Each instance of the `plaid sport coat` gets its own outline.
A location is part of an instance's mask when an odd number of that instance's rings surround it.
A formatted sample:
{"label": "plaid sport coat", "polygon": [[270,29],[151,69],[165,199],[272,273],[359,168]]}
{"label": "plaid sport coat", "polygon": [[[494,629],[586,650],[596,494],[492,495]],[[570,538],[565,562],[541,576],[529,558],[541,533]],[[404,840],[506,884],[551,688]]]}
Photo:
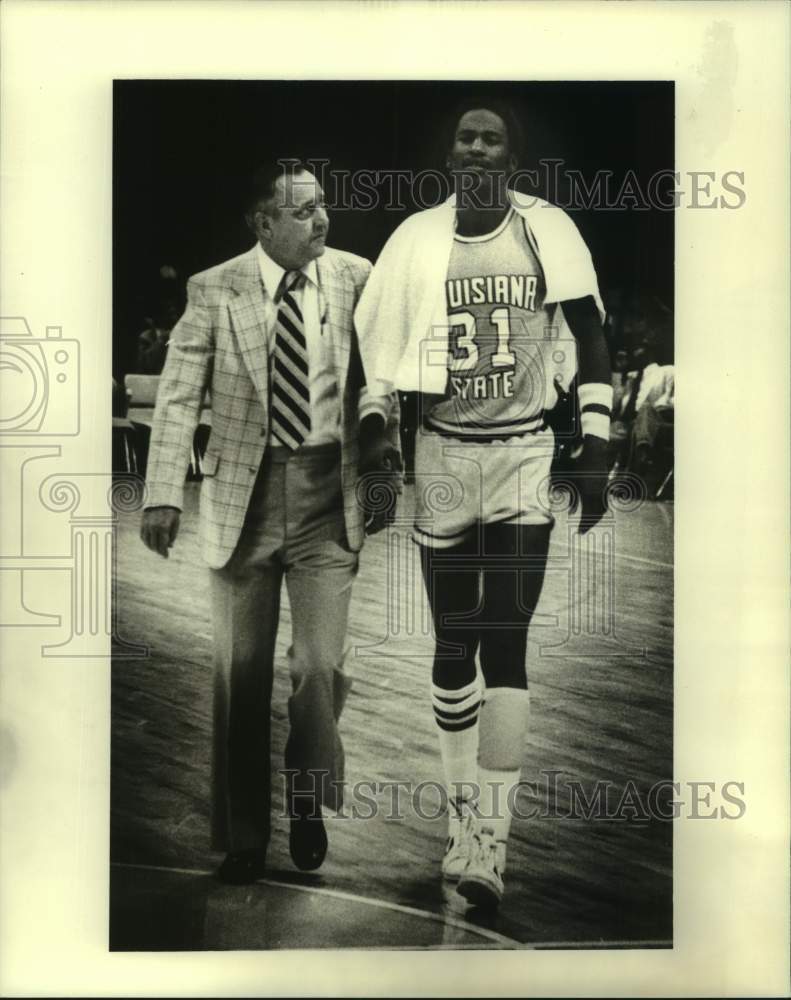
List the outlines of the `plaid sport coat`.
{"label": "plaid sport coat", "polygon": [[[265,291],[254,249],[196,275],[188,281],[188,307],[171,334],[166,362],[160,381],[155,408],[147,472],[147,507],[164,506],[183,507],[183,488],[194,436],[206,388],[211,394],[212,429],[202,468],[204,476],[200,500],[200,538],[203,557],[211,568],[222,568],[238,543],[252,490],[268,441],[269,403],[269,354],[266,335]],[[317,260],[318,280],[326,307],[325,331],[330,336],[341,405],[342,480],[347,538],[352,551],[361,549],[363,541],[363,516],[356,500],[358,452],[358,399],[362,381],[362,365],[352,364],[353,311],[372,267],[369,261],[350,253],[328,248]],[[392,441],[398,442],[398,419],[394,413],[387,426]]]}

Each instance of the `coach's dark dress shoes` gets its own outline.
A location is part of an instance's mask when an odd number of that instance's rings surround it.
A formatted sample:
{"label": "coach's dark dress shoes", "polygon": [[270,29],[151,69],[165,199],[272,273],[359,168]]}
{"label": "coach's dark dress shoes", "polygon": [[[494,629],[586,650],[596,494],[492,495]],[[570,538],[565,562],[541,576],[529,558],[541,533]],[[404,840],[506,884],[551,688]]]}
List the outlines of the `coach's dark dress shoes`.
{"label": "coach's dark dress shoes", "polygon": [[239,885],[250,884],[263,877],[266,871],[266,849],[250,849],[228,854],[218,869],[217,874],[218,879],[227,884]]}

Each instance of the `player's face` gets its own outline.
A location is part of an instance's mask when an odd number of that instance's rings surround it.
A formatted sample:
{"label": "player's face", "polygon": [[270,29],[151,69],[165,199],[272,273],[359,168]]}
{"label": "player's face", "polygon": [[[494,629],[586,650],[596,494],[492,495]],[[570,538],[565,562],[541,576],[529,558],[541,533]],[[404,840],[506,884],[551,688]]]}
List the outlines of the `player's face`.
{"label": "player's face", "polygon": [[484,109],[467,111],[460,119],[457,125],[452,146],[447,161],[447,167],[452,172],[460,172],[469,171],[482,174],[497,171],[504,172],[516,170],[516,161],[510,149],[507,127],[501,117],[494,112]]}
{"label": "player's face", "polygon": [[329,224],[323,191],[314,175],[307,171],[302,171],[296,174],[278,178],[273,197],[256,216],[258,234],[262,247],[275,262],[287,270],[298,269],[324,253]]}

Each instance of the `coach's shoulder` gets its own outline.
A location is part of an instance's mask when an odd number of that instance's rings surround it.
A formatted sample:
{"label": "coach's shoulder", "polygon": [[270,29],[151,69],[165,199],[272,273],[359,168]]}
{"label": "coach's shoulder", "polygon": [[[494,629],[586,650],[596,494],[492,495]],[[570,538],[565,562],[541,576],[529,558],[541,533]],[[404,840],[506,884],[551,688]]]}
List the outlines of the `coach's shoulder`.
{"label": "coach's shoulder", "polygon": [[349,273],[355,281],[365,280],[370,273],[372,268],[372,263],[366,258],[351,252],[328,247],[325,252],[328,260],[332,262],[334,266]]}
{"label": "coach's shoulder", "polygon": [[205,293],[227,289],[237,275],[241,275],[255,264],[254,248],[197,273],[189,278],[188,283],[197,287]]}

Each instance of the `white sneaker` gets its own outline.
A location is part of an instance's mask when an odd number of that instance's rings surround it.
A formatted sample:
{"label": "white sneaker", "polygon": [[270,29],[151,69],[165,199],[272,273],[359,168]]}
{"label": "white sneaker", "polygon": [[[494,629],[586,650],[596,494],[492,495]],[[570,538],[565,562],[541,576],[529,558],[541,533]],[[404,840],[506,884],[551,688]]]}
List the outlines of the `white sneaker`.
{"label": "white sneaker", "polygon": [[471,850],[475,834],[475,823],[473,811],[469,805],[462,803],[460,816],[451,816],[446,851],[442,861],[441,868],[443,878],[450,881],[458,880],[467,867],[471,854]]}
{"label": "white sneaker", "polygon": [[459,881],[456,891],[476,907],[496,908],[503,896],[504,888],[503,881],[497,863],[497,844],[492,829],[483,827],[474,837],[469,862]]}

